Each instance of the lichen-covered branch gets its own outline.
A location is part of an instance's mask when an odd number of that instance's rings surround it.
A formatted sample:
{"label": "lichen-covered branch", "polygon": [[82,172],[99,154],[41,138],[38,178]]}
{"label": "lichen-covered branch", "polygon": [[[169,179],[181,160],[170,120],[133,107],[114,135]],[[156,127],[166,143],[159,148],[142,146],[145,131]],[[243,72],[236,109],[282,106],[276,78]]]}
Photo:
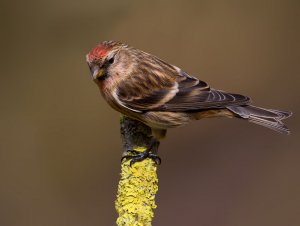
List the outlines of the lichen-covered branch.
{"label": "lichen-covered branch", "polygon": [[[130,166],[130,160],[123,160],[121,164],[121,176],[118,187],[117,199],[115,205],[116,209],[119,214],[117,221],[117,226],[150,226],[154,215],[153,211],[156,207],[155,200],[155,196],[158,189],[157,166],[154,160],[147,158]],[[147,126],[140,122],[129,118],[124,115],[121,119],[121,134],[123,142],[123,156],[128,155],[128,150],[145,151],[151,141],[151,129]],[[157,153],[158,144],[153,151]]]}

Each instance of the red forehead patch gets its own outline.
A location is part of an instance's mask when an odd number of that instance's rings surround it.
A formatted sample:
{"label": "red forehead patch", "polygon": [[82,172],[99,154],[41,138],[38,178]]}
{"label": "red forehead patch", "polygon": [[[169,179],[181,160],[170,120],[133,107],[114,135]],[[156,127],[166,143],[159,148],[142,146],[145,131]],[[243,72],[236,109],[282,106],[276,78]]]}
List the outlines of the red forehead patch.
{"label": "red forehead patch", "polygon": [[110,47],[106,45],[100,44],[98,45],[91,50],[87,55],[87,60],[90,61],[97,60],[102,58],[105,57],[110,49]]}

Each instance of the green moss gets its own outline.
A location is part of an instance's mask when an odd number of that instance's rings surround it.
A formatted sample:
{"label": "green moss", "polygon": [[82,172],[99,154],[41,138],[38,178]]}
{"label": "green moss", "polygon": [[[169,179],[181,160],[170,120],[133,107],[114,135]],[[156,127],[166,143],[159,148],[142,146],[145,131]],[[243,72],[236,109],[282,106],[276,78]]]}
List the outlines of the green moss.
{"label": "green moss", "polygon": [[[119,214],[119,218],[117,220],[117,226],[150,226],[152,220],[154,216],[153,210],[157,207],[155,203],[155,195],[158,189],[157,166],[155,162],[151,159],[147,159],[137,162],[130,166],[130,160],[123,160],[121,167],[121,178],[119,182],[118,189],[117,199],[115,205],[116,209]],[[144,151],[147,149],[143,147],[139,147],[134,150],[139,151]]]}

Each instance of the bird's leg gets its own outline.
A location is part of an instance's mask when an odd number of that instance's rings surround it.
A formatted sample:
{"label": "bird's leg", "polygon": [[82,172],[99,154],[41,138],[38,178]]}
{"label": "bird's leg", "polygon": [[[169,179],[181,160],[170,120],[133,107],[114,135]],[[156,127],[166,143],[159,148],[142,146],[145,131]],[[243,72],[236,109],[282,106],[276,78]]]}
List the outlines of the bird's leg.
{"label": "bird's leg", "polygon": [[152,138],[148,148],[144,151],[142,152],[134,150],[127,150],[127,153],[130,153],[121,158],[121,161],[123,161],[123,159],[130,159],[130,166],[131,166],[136,162],[142,161],[143,160],[147,158],[149,158],[155,161],[157,165],[160,165],[161,163],[161,158],[156,154],[159,143],[159,141],[158,141],[153,138]]}

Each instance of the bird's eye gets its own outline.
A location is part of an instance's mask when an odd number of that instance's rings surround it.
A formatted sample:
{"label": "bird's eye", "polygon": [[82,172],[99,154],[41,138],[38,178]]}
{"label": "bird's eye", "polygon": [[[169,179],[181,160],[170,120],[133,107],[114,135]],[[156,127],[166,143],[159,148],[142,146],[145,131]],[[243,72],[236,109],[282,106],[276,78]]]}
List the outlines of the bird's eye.
{"label": "bird's eye", "polygon": [[114,62],[114,57],[113,57],[108,60],[109,64],[115,63]]}

